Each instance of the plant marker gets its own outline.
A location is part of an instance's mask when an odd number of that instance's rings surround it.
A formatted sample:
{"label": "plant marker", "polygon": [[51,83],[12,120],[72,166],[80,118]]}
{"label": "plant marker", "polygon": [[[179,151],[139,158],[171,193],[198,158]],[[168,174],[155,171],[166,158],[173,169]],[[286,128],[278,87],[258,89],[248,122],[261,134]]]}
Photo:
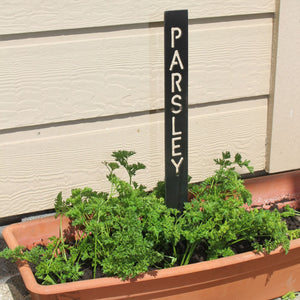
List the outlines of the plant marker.
{"label": "plant marker", "polygon": [[182,210],[183,204],[188,198],[188,10],[179,10],[177,11],[166,11],[164,17],[164,49],[165,88],[165,180],[166,184],[165,199],[167,206]]}

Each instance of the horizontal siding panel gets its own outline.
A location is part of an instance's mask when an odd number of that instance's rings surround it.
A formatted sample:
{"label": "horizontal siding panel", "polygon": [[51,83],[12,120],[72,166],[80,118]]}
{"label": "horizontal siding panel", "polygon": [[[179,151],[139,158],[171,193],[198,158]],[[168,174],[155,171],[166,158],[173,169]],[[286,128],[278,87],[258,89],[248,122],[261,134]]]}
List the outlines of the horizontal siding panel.
{"label": "horizontal siding panel", "polygon": [[300,41],[299,37],[300,29],[300,21],[299,17],[300,7],[300,3],[298,0],[280,1],[279,30],[278,34],[277,51],[275,81],[275,85],[273,95],[274,97],[272,106],[272,126],[269,138],[270,155],[268,160],[268,171],[273,173],[296,169],[300,169],[300,87],[299,83],[300,73]]}
{"label": "horizontal siding panel", "polygon": [[[152,188],[158,180],[163,179],[163,113],[158,113],[118,120],[110,120],[93,124],[85,124],[46,128],[39,132],[33,131],[20,132],[3,135],[0,145],[0,207],[0,217],[36,211],[53,207],[53,201],[59,191],[63,191],[65,196],[69,195],[71,188],[89,186],[99,190],[109,190],[105,176],[106,170],[100,161],[109,160],[112,151],[120,149],[136,150],[137,154],[136,159],[146,164],[148,169],[140,172],[137,180]],[[200,108],[190,109],[189,128],[190,126],[189,140],[190,154],[189,158],[190,174],[194,181],[199,181],[213,172],[213,158],[219,157],[221,151],[228,150],[234,152],[238,151],[246,158],[251,160],[256,170],[264,169],[265,159],[265,151],[267,98],[248,101],[244,101]]]}
{"label": "horizontal siding panel", "polygon": [[76,28],[89,28],[94,27],[156,22],[163,21],[163,12],[166,10],[189,9],[190,19],[250,14],[268,13],[274,12],[275,6],[275,0],[217,0],[213,1],[209,0],[194,0],[182,1],[156,0],[150,1],[146,0],[136,1],[129,0],[103,1],[94,0],[84,1],[67,0],[63,1],[56,0],[50,1],[41,1],[43,0],[29,1],[16,0],[14,1],[0,1],[0,34],[10,34],[71,29]]}
{"label": "horizontal siding panel", "polygon": [[[105,32],[92,34],[9,41],[0,43],[0,129],[11,128],[100,117],[159,109],[163,107],[163,27]],[[207,24],[194,24],[190,26],[190,81],[189,102],[193,104],[269,94],[272,28],[272,18],[245,20]]]}

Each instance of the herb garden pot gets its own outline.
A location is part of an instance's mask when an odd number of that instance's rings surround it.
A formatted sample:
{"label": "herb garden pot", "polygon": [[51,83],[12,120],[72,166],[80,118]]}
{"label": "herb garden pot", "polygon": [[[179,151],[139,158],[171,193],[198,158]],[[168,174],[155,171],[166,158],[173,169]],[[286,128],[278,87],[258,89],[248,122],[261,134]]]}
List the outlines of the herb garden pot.
{"label": "herb garden pot", "polygon": [[[25,284],[33,299],[121,299],[125,298],[134,299],[239,299],[247,300],[271,299],[282,295],[290,291],[300,291],[300,238],[291,242],[287,256],[280,247],[269,254],[258,254],[254,252],[248,252],[214,260],[177,267],[148,272],[134,279],[123,281],[117,278],[103,278],[45,286],[38,284],[28,264],[23,262],[18,262],[17,264]],[[277,175],[265,176],[246,180],[246,185],[253,195],[253,205],[267,207],[275,205],[279,206],[288,203],[295,208],[300,208],[300,171]],[[54,235],[59,236],[59,218],[49,217],[23,223],[13,224],[4,229],[3,235],[9,247],[14,248],[20,244],[30,248],[35,244],[46,243],[48,238]],[[65,230],[69,225],[69,219],[63,218],[63,226]]]}

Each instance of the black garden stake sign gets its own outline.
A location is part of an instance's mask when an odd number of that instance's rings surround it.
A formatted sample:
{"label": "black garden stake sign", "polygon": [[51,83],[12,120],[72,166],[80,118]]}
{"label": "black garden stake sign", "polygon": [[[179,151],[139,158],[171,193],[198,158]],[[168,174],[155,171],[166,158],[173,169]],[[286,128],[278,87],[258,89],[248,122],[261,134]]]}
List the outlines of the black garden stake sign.
{"label": "black garden stake sign", "polygon": [[170,207],[176,208],[182,210],[184,201],[187,201],[188,195],[188,10],[180,10],[178,11],[166,11],[164,17],[164,36],[165,58],[165,153],[165,175],[166,189],[165,194],[166,204]]}

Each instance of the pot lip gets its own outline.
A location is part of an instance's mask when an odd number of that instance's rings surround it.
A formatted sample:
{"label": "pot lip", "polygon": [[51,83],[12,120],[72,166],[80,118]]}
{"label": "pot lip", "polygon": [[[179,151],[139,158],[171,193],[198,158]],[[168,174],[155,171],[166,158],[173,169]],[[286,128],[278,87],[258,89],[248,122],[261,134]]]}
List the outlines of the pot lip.
{"label": "pot lip", "polygon": [[[280,254],[285,255],[283,250],[280,246],[269,254],[258,253],[251,251],[209,261],[205,261],[197,263],[152,271],[145,273],[139,278],[123,281],[116,277],[106,277],[73,282],[64,283],[53,285],[42,285],[37,282],[29,265],[27,262],[18,261],[17,265],[27,289],[33,293],[44,295],[70,292],[92,288],[98,287],[102,287],[126,285],[133,283],[151,281],[157,279],[166,279],[171,277],[184,275],[216,269],[217,270],[232,265],[236,265],[243,262],[262,259],[271,255]],[[10,248],[13,248],[19,244],[13,235],[13,231],[28,224],[32,224],[42,222],[48,222],[55,217],[51,216],[22,223],[18,223],[10,225],[3,230],[3,235]],[[293,249],[300,248],[300,238],[290,241],[290,247],[289,252]],[[234,277],[235,273],[231,275],[226,277]]]}
{"label": "pot lip", "polygon": [[[272,184],[274,187],[274,183],[276,187],[275,189],[273,188],[275,191],[284,189],[291,194],[294,194],[299,197],[300,195],[300,169],[296,170],[278,173],[272,174],[268,174],[260,176],[247,178],[244,179],[245,185],[251,187],[254,185],[259,186],[259,188],[264,185],[268,186],[268,185]],[[283,187],[281,186],[279,185],[283,185]]]}
{"label": "pot lip", "polygon": [[247,189],[251,192],[252,196],[252,207],[255,206],[259,207],[268,208],[273,205],[278,206],[278,208],[288,204],[294,208],[300,208],[300,170],[291,171],[267,175],[245,179],[244,182]]}

